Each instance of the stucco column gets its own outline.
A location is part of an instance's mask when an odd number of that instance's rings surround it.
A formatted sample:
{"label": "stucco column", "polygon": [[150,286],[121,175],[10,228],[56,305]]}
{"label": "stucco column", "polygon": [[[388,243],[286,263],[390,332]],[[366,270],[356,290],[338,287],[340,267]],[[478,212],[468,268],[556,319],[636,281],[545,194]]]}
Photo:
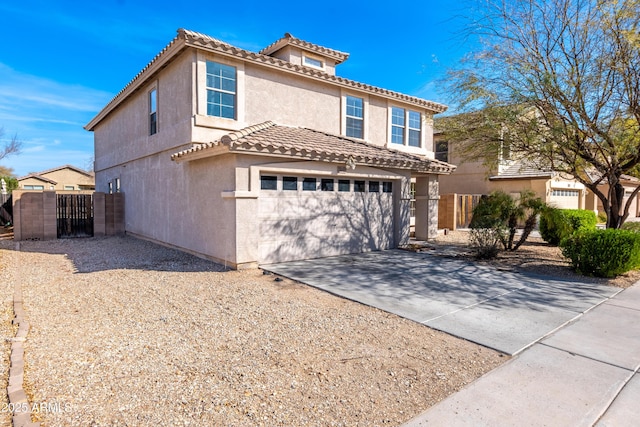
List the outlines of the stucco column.
{"label": "stucco column", "polygon": [[438,206],[439,194],[438,175],[430,175],[426,176],[421,176],[416,178],[415,193],[415,209],[415,238],[418,240],[426,240],[433,239],[437,236],[438,224]]}

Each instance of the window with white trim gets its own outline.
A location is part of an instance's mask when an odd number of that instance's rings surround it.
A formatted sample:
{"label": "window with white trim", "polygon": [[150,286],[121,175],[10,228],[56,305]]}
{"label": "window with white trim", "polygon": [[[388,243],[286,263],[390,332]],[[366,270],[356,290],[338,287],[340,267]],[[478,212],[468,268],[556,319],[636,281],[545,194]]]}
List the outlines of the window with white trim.
{"label": "window with white trim", "polygon": [[324,69],[324,64],[322,60],[305,55],[303,55],[303,61],[304,65],[313,67],[315,68]]}
{"label": "window with white trim", "polygon": [[396,107],[392,107],[392,116],[391,141],[392,143],[404,145],[405,119],[405,110],[401,108]]}
{"label": "window with white trim", "polygon": [[421,114],[418,112],[409,110],[408,113],[408,145],[414,147],[421,147]]}
{"label": "window with white trim", "polygon": [[236,119],[237,72],[235,67],[207,60],[206,65],[207,110],[207,115],[231,119]]}
{"label": "window with white trim", "polygon": [[364,136],[364,99],[348,95],[346,97],[346,136],[358,138],[362,139]]}
{"label": "window with white trim", "polygon": [[419,112],[398,107],[391,107],[391,143],[396,144],[420,148],[422,147],[422,135],[421,131],[422,125],[422,114]]}

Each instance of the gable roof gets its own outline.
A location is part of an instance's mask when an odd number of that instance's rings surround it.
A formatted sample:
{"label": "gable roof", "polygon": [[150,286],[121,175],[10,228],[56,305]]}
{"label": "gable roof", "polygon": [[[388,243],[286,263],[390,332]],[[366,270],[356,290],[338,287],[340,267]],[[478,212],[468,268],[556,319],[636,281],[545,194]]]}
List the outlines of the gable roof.
{"label": "gable roof", "polygon": [[38,172],[32,173],[28,175],[18,178],[18,181],[30,178],[36,178],[44,180],[51,183],[55,184],[56,182],[46,178],[41,175],[44,175],[64,169],[69,169],[93,179],[94,175],[93,174],[84,170],[68,164],[64,165],[50,169]]}
{"label": "gable roof", "polygon": [[55,185],[57,184],[57,182],[48,178],[42,176],[34,173],[35,174],[30,174],[20,178],[18,178],[18,182],[23,181],[29,179],[34,179]]}
{"label": "gable roof", "polygon": [[175,153],[170,157],[174,161],[187,161],[227,153],[250,153],[309,160],[344,163],[351,159],[358,165],[377,167],[390,167],[421,172],[448,174],[454,170],[455,166],[436,160],[392,150],[359,141],[306,128],[281,126],[269,121],[224,135],[220,140],[204,144],[196,144],[185,150]]}
{"label": "gable roof", "polygon": [[260,51],[259,53],[265,55],[269,55],[289,45],[299,47],[304,49],[332,59],[335,61],[336,65],[341,63],[348,59],[349,54],[315,44],[297,38],[286,32],[284,36]]}
{"label": "gable roof", "polygon": [[[246,61],[263,66],[277,69],[283,72],[296,74],[352,90],[368,93],[418,106],[428,110],[435,114],[444,112],[447,108],[445,105],[366,84],[336,76],[314,68],[295,64],[260,53],[250,52],[204,34],[180,28],[176,37],[159,53],[87,124],[85,129],[90,131],[94,130],[97,124],[115,109],[131,94],[136,91],[170,62],[175,57],[187,48],[195,48]],[[311,45],[319,49],[328,49],[292,38],[288,41]]]}

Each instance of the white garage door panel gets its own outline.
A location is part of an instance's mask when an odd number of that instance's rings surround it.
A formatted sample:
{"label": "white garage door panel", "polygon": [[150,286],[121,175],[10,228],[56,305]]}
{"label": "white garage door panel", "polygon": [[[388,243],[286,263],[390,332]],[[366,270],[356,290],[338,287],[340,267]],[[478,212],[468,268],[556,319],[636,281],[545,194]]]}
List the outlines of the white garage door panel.
{"label": "white garage door panel", "polygon": [[269,263],[312,258],[390,248],[393,244],[393,202],[391,193],[357,193],[301,192],[294,195],[284,192],[264,193],[260,197],[260,209],[258,214],[260,223],[260,262]]}
{"label": "white garage door panel", "polygon": [[550,196],[550,205],[562,209],[579,209],[579,197],[569,196]]}

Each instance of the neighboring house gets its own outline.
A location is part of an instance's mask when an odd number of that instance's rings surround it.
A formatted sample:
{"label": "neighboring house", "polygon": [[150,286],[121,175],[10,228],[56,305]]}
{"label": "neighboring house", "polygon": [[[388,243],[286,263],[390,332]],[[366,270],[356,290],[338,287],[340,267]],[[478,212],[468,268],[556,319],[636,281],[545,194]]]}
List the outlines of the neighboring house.
{"label": "neighboring house", "polygon": [[339,77],[335,70],[349,55],[286,35],[256,54],[199,33],[179,29],[177,37],[146,66],[85,128],[94,132],[96,181],[98,192],[117,187],[125,196],[125,232],[191,252],[236,268],[253,267],[259,264],[392,248],[408,242],[410,217],[410,179],[416,181],[416,237],[426,239],[437,235],[438,178],[455,167],[433,159],[433,115],[447,110],[443,105]]}
{"label": "neighboring house", "polygon": [[95,180],[93,174],[79,168],[69,165],[65,165],[59,167],[27,175],[18,179],[20,189],[27,190],[49,190],[64,191],[95,190]]}
{"label": "neighboring house", "polygon": [[[440,180],[440,195],[482,195],[501,190],[516,197],[522,190],[531,190],[546,203],[555,207],[569,209],[585,209],[592,210],[597,213],[602,209],[602,205],[597,196],[576,180],[553,171],[545,170],[529,165],[525,162],[509,159],[507,155],[499,159],[497,170],[489,170],[483,163],[482,159],[467,161],[461,159],[447,141],[444,134],[437,132],[434,136],[436,150],[435,157],[441,161],[453,163],[457,165],[456,171],[447,176],[442,176]],[[449,218],[441,212],[440,221],[440,228],[466,226],[465,221],[459,221],[463,216],[468,222],[469,216],[460,215],[459,210],[463,208],[459,206],[455,211],[451,207],[449,217],[453,215],[458,218],[457,224],[453,224],[454,218]],[[637,185],[637,179],[625,176],[623,182],[628,196]],[[629,213],[630,218],[640,215],[637,200],[632,203]],[[601,187],[604,192],[608,191],[605,184]]]}

